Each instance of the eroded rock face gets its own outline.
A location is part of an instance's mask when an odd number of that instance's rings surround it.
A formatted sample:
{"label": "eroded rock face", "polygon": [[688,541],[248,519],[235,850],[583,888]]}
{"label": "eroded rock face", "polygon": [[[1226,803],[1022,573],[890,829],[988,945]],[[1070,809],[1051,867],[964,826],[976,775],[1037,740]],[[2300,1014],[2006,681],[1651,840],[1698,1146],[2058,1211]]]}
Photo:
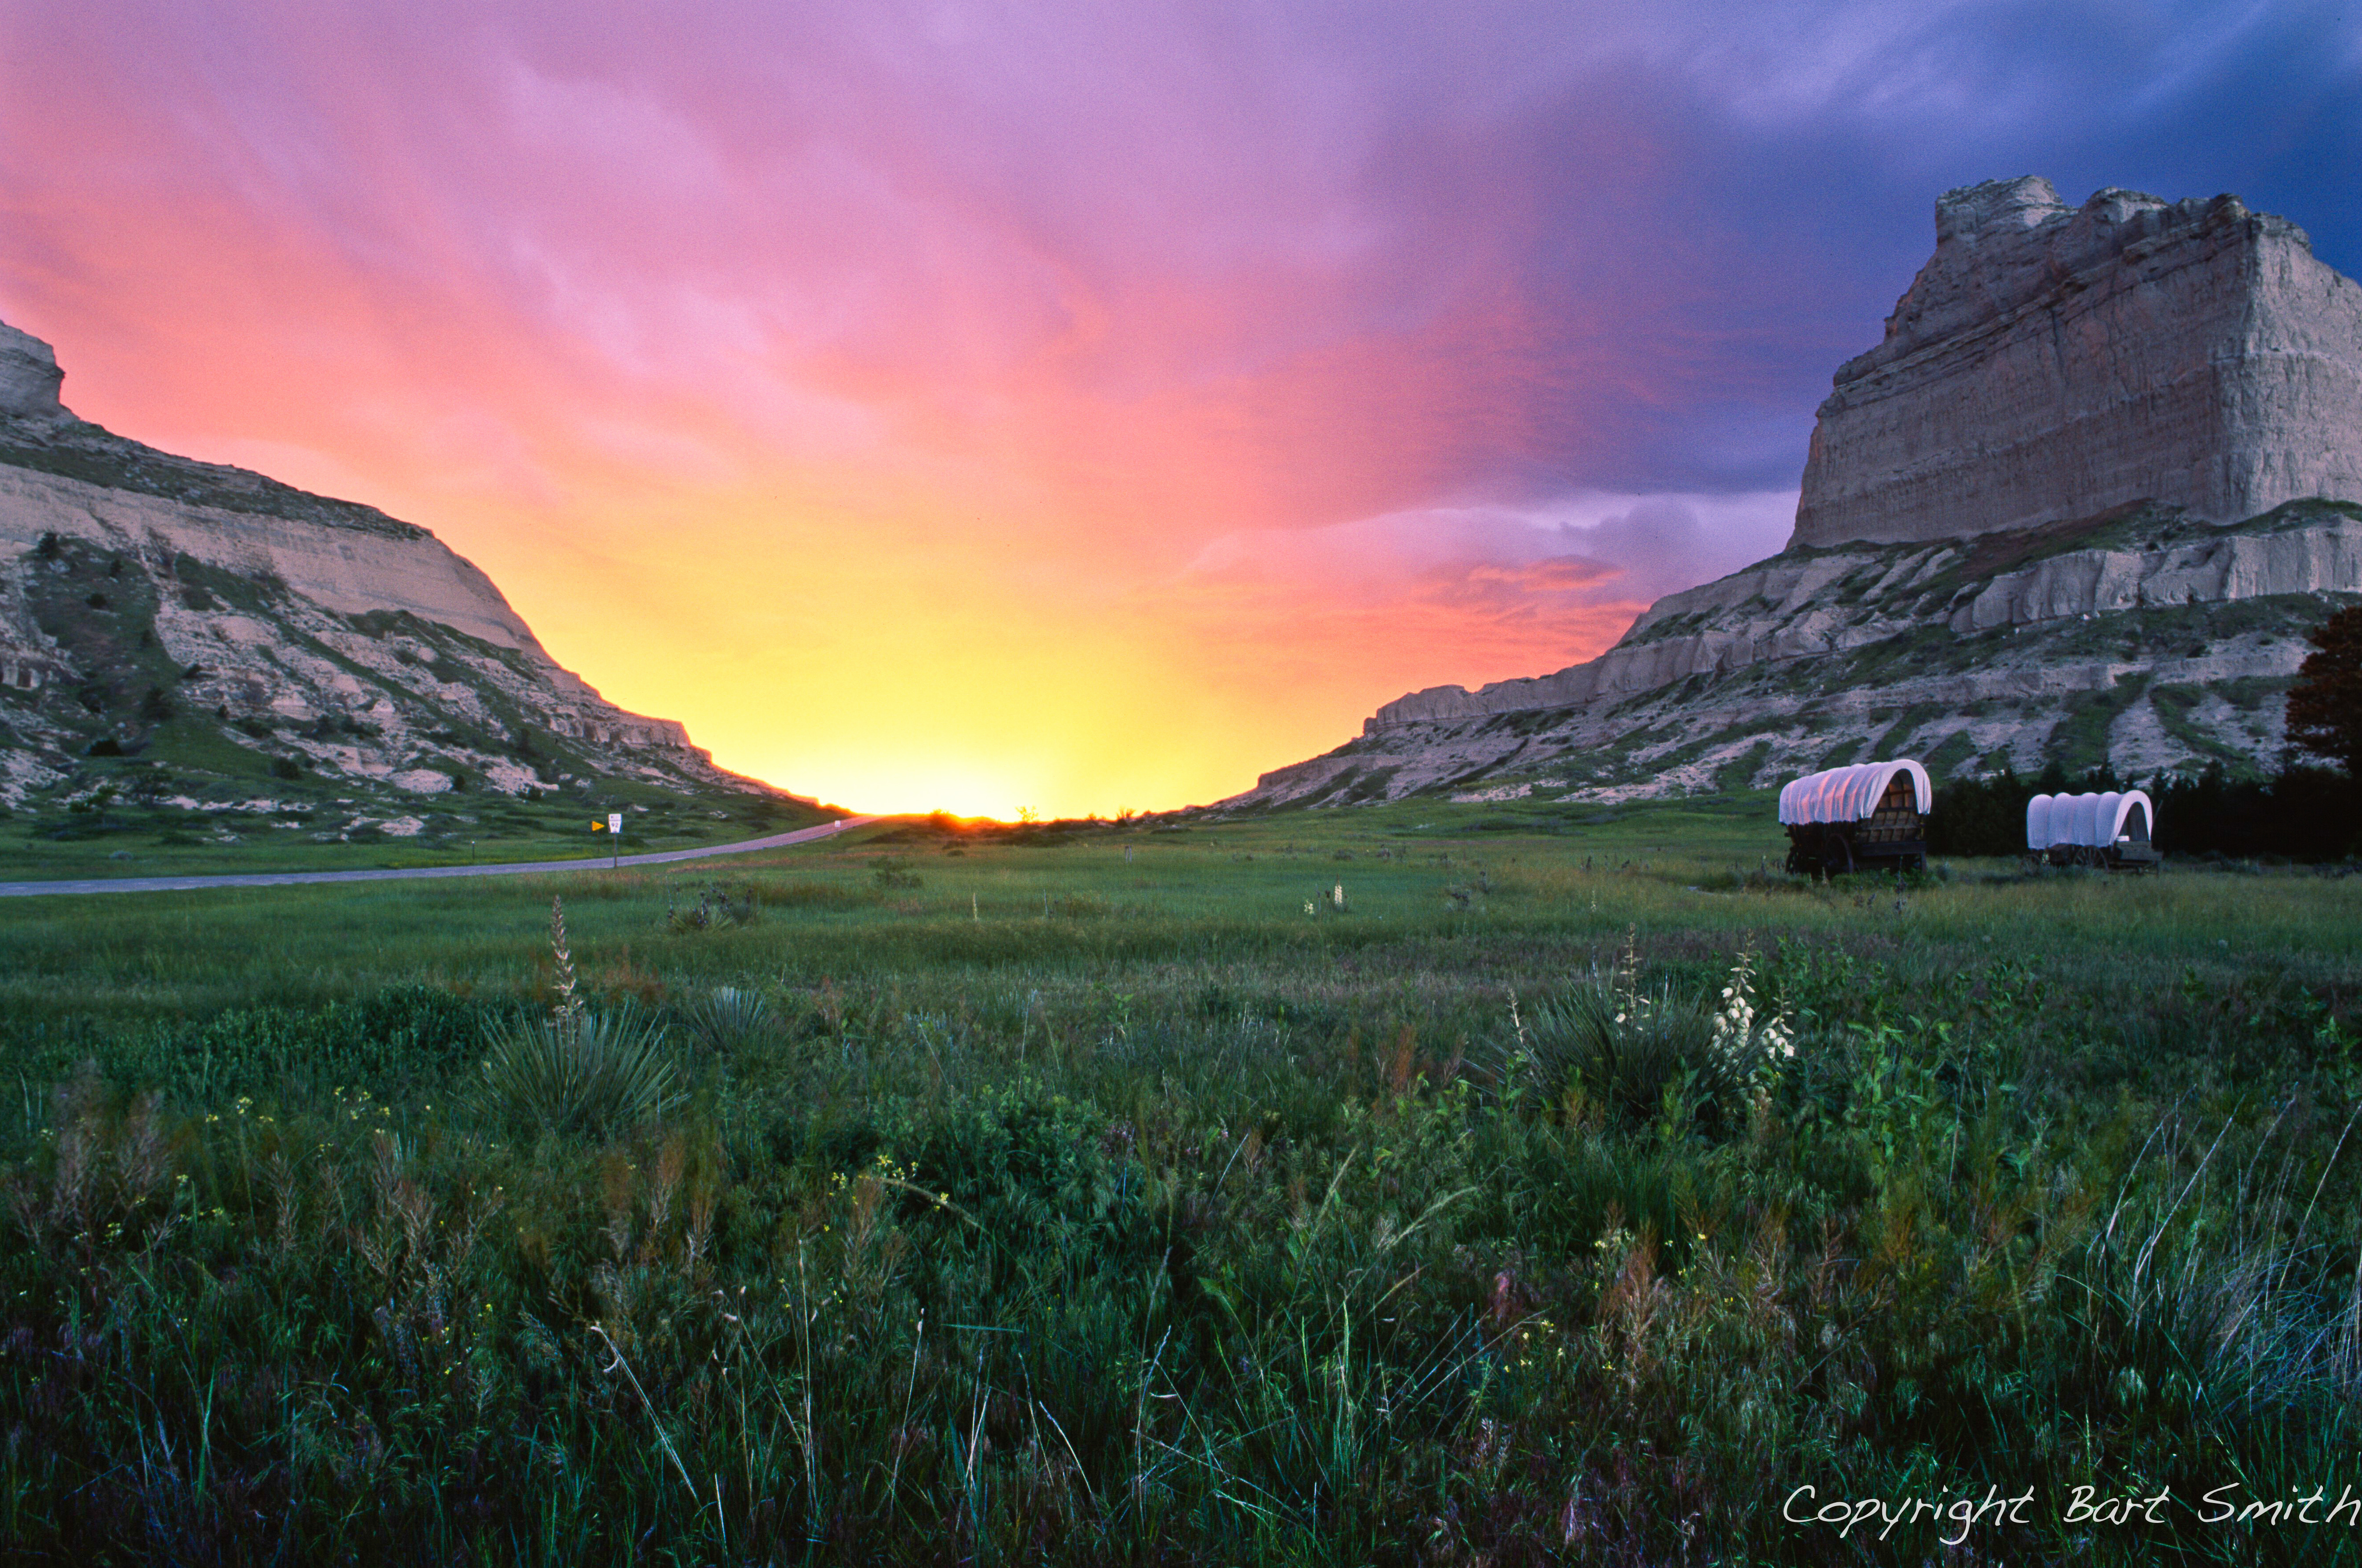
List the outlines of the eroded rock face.
{"label": "eroded rock face", "polygon": [[2281,748],[2284,694],[2307,652],[2304,633],[2340,606],[2362,602],[2362,507],[2299,502],[2229,528],[2146,504],[2091,524],[1945,541],[1797,549],[1657,602],[1610,655],[1547,678],[1416,693],[1387,705],[1339,751],[1271,773],[1226,805],[1349,804],[1450,788],[1496,799],[1551,789],[1585,801],[1771,786],[1807,771],[1876,756],[1915,756],[1938,774],[2109,761],[2138,775],[2223,759],[2272,767]]}
{"label": "eroded rock face", "polygon": [[1937,204],[1937,248],[1888,319],[1881,346],[1842,366],[1820,411],[1804,476],[1794,544],[1931,541],[2092,516],[2136,501],[2151,500],[2218,523],[2247,518],[2299,498],[2362,499],[2362,288],[2313,258],[2305,232],[2281,218],[2250,212],[2234,196],[2174,203],[2112,187],[2070,209],[2047,181],[2032,177],[1955,189]]}
{"label": "eroded rock face", "polygon": [[777,792],[716,767],[678,723],[619,710],[551,657],[488,576],[426,532],[366,506],[312,495],[253,473],[164,454],[75,418],[57,402],[61,377],[48,344],[0,325],[0,802],[64,778],[94,743],[136,756],[170,723],[200,723],[227,745],[302,762],[315,771],[414,793],[449,790],[455,778],[479,778],[511,792],[600,777],[765,795]]}
{"label": "eroded rock face", "polygon": [[2046,180],[2028,178],[1956,189],[1937,203],[1937,248],[1888,320],[1884,342],[1840,368],[1812,441],[1794,538],[1779,556],[1657,602],[1601,657],[1538,678],[1416,691],[1384,706],[1343,748],[1270,774],[1231,804],[1349,803],[1468,785],[1513,790],[1541,768],[1587,798],[1757,786],[1871,754],[1917,756],[1939,771],[2110,760],[2138,772],[2213,760],[2277,761],[2284,693],[2305,653],[2304,631],[2362,596],[2362,288],[2313,259],[2302,230],[2227,197],[2177,203],[2112,188],[2070,209]]}
{"label": "eroded rock face", "polygon": [[[0,553],[12,556],[35,546],[44,534],[84,538],[105,548],[130,551],[163,563],[182,555],[252,579],[273,578],[325,608],[341,612],[406,611],[502,646],[543,654],[531,631],[485,574],[422,529],[365,531],[152,495],[19,467],[0,466]],[[560,671],[559,684],[579,682]]]}
{"label": "eroded rock face", "polygon": [[48,423],[71,417],[59,401],[63,374],[49,344],[0,322],[0,417]]}

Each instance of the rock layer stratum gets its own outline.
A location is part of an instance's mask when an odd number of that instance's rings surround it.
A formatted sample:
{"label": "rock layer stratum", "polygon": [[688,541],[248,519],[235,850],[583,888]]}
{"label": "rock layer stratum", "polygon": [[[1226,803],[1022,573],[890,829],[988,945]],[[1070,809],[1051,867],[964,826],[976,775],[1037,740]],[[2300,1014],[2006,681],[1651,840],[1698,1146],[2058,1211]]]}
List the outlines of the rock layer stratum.
{"label": "rock layer stratum", "polygon": [[2225,197],[2176,203],[2111,188],[2070,209],[2045,179],[2027,178],[1957,189],[1937,203],[1937,248],[1889,317],[1882,344],[1841,367],[1819,414],[1804,475],[1794,540],[1803,545],[1936,540],[2081,518],[2146,499],[2227,524],[2311,496],[2362,501],[2362,288],[2315,259],[2302,229]]}

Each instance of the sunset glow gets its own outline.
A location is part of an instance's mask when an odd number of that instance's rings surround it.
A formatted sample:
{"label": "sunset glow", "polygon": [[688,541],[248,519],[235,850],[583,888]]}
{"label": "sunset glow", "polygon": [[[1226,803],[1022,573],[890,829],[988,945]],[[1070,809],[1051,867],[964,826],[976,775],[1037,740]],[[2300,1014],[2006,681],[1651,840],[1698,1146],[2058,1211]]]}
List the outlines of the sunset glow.
{"label": "sunset glow", "polygon": [[[139,440],[371,503],[427,527],[492,576],[559,660],[625,708],[679,720],[724,766],[861,810],[1074,814],[1206,802],[1348,739],[1374,707],[1411,689],[1544,673],[1602,651],[1653,597],[1760,558],[1784,542],[1815,406],[1839,360],[1864,348],[1929,244],[1928,205],[1948,184],[2039,171],[2070,192],[2140,182],[2173,197],[2232,189],[2310,227],[2325,259],[2356,271],[2355,131],[2328,130],[2362,51],[2298,47],[2326,11],[2222,25],[2118,12],[2026,41],[1871,6],[1773,26],[1750,7],[829,6],[330,7],[25,0],[0,20],[0,317],[56,345],[75,412]],[[2219,115],[2264,72],[2286,116]],[[2199,33],[2219,70],[2184,70]],[[1920,50],[1945,70],[1892,74]]]}

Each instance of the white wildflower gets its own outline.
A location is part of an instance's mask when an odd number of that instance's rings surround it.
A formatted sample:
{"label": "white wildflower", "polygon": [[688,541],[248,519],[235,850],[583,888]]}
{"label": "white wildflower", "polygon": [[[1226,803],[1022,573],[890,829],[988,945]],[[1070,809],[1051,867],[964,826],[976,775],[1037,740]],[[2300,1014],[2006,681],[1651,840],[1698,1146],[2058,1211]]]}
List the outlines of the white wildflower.
{"label": "white wildflower", "polygon": [[1742,951],[1732,971],[1729,985],[1721,991],[1723,1006],[1714,1019],[1713,1031],[1716,1050],[1743,1073],[1750,1075],[1769,1061],[1791,1059],[1794,1056],[1794,1032],[1783,1012],[1760,1021],[1753,993],[1753,954]]}

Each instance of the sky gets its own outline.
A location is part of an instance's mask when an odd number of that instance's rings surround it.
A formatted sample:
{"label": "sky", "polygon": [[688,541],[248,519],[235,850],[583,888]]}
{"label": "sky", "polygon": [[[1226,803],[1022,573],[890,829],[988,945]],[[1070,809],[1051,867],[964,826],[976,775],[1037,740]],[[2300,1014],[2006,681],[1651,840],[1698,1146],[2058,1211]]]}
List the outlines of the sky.
{"label": "sky", "polygon": [[419,523],[488,571],[558,659],[627,709],[682,720],[723,766],[861,810],[1076,815],[1205,803],[1352,737],[1364,715],[1407,690],[1546,673],[1598,654],[1655,598],[1774,553],[1787,538],[1814,413],[1838,363],[1866,348],[1933,244],[1933,201],[1952,185],[2039,172],[2073,203],[2108,184],[2178,199],[2229,192],[2304,226],[2333,266],[2362,273],[2362,6],[2075,0],[1937,5],[1113,0],[727,0],[674,5],[7,0],[0,6],[0,318],[56,346],[75,412],[152,446],[248,467]]}

